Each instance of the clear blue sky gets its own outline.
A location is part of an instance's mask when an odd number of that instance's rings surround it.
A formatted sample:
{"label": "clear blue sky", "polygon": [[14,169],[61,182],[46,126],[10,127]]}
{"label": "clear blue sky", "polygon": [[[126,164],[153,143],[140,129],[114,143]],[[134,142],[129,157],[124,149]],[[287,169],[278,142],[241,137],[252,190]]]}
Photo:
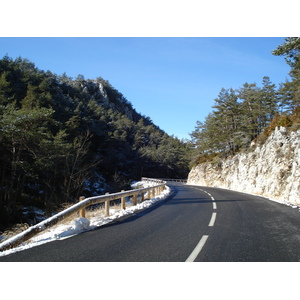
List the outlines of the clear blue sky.
{"label": "clear blue sky", "polygon": [[272,56],[271,51],[284,41],[284,38],[270,37],[246,38],[232,37],[193,37],[172,37],[168,38],[160,37],[98,37],[88,38],[66,37],[56,38],[49,37],[31,38],[24,37],[18,38],[0,37],[0,54],[1,58],[6,54],[10,57],[15,58],[19,56],[29,59],[41,70],[48,70],[59,75],[65,72],[69,76],[74,78],[80,73],[87,79],[94,79],[99,76],[107,80],[132,103],[133,107],[140,113],[150,117],[154,123],[169,134],[173,134],[180,138],[189,138],[189,134],[194,130],[197,120],[204,121],[222,88],[239,88],[246,82],[251,83],[256,82],[260,87],[263,76],[269,76],[272,82],[277,85],[288,78],[289,67],[283,57]]}

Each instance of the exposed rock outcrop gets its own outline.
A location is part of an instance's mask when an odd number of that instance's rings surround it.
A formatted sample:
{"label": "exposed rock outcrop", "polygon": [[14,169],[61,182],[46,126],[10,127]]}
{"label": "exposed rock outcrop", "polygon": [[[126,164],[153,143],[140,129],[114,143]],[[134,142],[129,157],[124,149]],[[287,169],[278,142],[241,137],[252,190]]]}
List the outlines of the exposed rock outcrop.
{"label": "exposed rock outcrop", "polygon": [[251,149],[247,152],[242,152],[232,157],[222,161],[214,162],[206,162],[193,167],[188,176],[188,184],[207,186],[213,186],[232,189],[238,191],[256,194],[275,199],[285,202],[300,205],[300,150],[299,146],[300,136],[300,130],[288,132],[285,127],[277,127],[273,133],[271,134],[263,145],[258,145],[252,144]]}

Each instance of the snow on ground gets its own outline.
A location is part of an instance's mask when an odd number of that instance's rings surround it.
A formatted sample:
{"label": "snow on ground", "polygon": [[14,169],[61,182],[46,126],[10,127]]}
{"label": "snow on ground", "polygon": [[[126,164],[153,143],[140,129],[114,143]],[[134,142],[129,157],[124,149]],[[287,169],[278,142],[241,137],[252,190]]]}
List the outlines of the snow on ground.
{"label": "snow on ground", "polygon": [[[69,222],[54,226],[50,228],[44,232],[30,239],[30,240],[15,248],[0,252],[0,256],[4,256],[13,253],[44,244],[55,240],[60,240],[71,237],[77,234],[85,231],[92,230],[96,228],[104,225],[118,218],[128,215],[132,214],[139,210],[148,208],[156,202],[165,199],[170,193],[170,188],[166,185],[166,189],[158,196],[149,200],[145,200],[145,201],[134,206],[126,207],[125,210],[114,208],[110,208],[110,217],[96,216],[89,218],[91,219],[83,218],[78,218]],[[132,187],[136,187],[141,186],[146,187],[154,185],[143,181],[140,181],[133,184]]]}

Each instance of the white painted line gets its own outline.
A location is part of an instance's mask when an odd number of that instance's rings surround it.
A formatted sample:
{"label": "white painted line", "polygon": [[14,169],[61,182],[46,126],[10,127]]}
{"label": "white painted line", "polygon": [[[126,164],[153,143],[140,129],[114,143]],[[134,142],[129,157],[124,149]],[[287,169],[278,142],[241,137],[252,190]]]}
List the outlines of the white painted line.
{"label": "white painted line", "polygon": [[213,202],[213,209],[217,209],[217,206],[215,202]]}
{"label": "white painted line", "polygon": [[211,226],[209,227],[214,226],[215,221],[216,217],[216,214],[218,213],[214,212],[213,211],[211,219],[208,226]]}
{"label": "white painted line", "polygon": [[194,262],[194,261],[197,257],[200,252],[205,244],[209,236],[207,235],[203,235],[201,239],[193,251],[187,259],[186,262]]}

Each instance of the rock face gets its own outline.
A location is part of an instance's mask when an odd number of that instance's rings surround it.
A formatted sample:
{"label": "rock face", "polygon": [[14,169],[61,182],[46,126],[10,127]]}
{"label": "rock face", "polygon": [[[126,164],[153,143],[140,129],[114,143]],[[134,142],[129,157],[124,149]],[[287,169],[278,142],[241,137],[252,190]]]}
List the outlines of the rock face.
{"label": "rock face", "polygon": [[198,165],[191,170],[188,177],[188,184],[207,186],[214,186],[224,188],[228,188],[233,190],[255,194],[279,200],[283,202],[300,205],[300,150],[299,146],[300,136],[300,130],[296,131],[288,132],[285,127],[278,127],[268,138],[263,145],[252,145],[252,149],[247,152],[242,152],[232,157],[225,160],[213,163],[207,162]]}

